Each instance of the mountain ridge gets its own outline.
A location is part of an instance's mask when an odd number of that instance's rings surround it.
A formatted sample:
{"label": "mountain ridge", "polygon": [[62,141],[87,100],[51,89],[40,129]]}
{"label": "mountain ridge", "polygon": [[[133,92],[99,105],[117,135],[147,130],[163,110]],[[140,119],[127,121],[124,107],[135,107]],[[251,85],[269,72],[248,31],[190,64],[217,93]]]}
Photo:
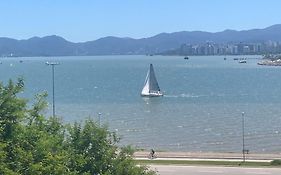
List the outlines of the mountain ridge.
{"label": "mountain ridge", "polygon": [[281,24],[277,24],[261,29],[240,30],[240,31],[228,29],[218,32],[192,31],[183,31],[168,33],[160,33],[151,37],[136,39],[128,37],[121,37],[109,36],[100,38],[96,40],[84,42],[72,42],[67,40],[62,37],[55,35],[40,37],[35,36],[28,39],[23,39],[19,40],[6,37],[0,37],[0,55],[5,56],[13,55],[14,56],[64,56],[87,55],[95,55],[136,54],[153,54],[177,48],[183,43],[194,44],[203,43],[209,41],[217,43],[240,42],[259,42],[271,40],[274,41],[281,41]]}

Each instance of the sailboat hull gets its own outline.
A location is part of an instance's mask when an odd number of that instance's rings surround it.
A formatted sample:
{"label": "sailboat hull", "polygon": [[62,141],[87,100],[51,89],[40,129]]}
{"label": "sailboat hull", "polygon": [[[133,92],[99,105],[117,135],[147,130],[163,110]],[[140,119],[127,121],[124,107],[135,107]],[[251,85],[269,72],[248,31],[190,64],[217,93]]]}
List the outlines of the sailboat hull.
{"label": "sailboat hull", "polygon": [[163,93],[159,92],[153,92],[149,93],[142,93],[141,96],[146,97],[158,97],[163,96]]}

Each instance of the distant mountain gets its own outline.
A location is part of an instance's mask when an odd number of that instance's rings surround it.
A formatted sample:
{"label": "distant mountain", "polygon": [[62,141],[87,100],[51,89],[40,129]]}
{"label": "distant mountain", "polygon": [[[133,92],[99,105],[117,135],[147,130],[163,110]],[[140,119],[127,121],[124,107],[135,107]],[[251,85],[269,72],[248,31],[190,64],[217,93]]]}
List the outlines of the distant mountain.
{"label": "distant mountain", "polygon": [[239,42],[261,42],[270,40],[275,41],[281,41],[281,24],[277,24],[263,29],[256,29],[239,31],[231,30],[227,30],[220,32],[213,33],[209,32],[195,31],[190,32],[186,31],[171,33],[162,33],[152,37],[139,39],[125,38],[113,37],[113,36],[101,38],[97,40],[80,43],[76,43],[70,42],[61,37],[53,35],[40,38],[39,37],[35,37],[25,40],[17,40],[4,37],[0,38],[0,56],[61,56],[84,55],[104,55],[127,54],[141,54],[160,53],[164,51],[177,48],[184,43],[194,44],[199,43],[203,43],[207,41],[211,41],[216,43]]}
{"label": "distant mountain", "polygon": [[0,38],[0,55],[5,56],[53,56],[55,55],[60,56],[75,55],[75,52],[77,48],[77,44],[69,42],[62,38],[57,36],[47,36],[42,38],[36,37],[31,38],[26,40],[18,40],[7,38]]}

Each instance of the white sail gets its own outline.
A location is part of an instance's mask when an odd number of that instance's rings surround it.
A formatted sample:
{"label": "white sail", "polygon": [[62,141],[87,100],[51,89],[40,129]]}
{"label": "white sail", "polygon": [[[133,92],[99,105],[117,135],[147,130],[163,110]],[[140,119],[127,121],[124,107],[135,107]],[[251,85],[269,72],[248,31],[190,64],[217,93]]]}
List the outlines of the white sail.
{"label": "white sail", "polygon": [[163,96],[163,95],[160,90],[160,88],[157,81],[154,71],[153,66],[154,65],[150,64],[150,68],[149,69],[146,77],[144,86],[141,93],[142,96]]}
{"label": "white sail", "polygon": [[148,70],[144,85],[143,89],[142,90],[141,95],[149,95],[149,86],[150,82],[149,84],[149,78],[150,70]]}

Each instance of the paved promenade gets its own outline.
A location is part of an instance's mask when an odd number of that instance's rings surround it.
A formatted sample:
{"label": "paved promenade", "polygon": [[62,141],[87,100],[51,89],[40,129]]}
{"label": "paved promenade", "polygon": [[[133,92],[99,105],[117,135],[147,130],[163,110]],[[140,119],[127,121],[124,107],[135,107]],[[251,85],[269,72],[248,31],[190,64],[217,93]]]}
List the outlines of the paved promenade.
{"label": "paved promenade", "polygon": [[206,166],[187,166],[167,165],[150,165],[150,168],[155,171],[156,171],[158,175],[280,175],[281,173],[281,169],[279,168],[261,168],[231,167],[226,167]]}
{"label": "paved promenade", "polygon": [[[241,161],[242,159],[242,153],[224,153],[204,152],[156,152],[157,159],[174,160],[222,160],[237,161]],[[257,161],[268,162],[275,159],[281,159],[281,153],[277,154],[258,154],[252,153],[254,154],[248,153],[250,154],[246,154],[246,160],[251,161]],[[149,152],[143,151],[141,152],[135,152],[134,157],[137,159],[144,159],[148,158]]]}
{"label": "paved promenade", "polygon": [[[199,166],[187,165],[155,165],[151,164],[153,165],[149,165],[151,169],[156,171],[158,175],[240,175],[244,174],[251,175],[281,175],[281,168],[267,168],[237,167],[217,166],[197,165]],[[237,161],[242,162],[242,154],[236,153],[229,153],[199,152],[156,152],[157,160],[201,160],[224,161]],[[249,153],[251,154],[246,154],[246,161],[257,162],[269,162],[275,159],[281,159],[281,154],[253,154]],[[136,152],[134,155],[135,159],[144,160],[148,159],[149,152]]]}

